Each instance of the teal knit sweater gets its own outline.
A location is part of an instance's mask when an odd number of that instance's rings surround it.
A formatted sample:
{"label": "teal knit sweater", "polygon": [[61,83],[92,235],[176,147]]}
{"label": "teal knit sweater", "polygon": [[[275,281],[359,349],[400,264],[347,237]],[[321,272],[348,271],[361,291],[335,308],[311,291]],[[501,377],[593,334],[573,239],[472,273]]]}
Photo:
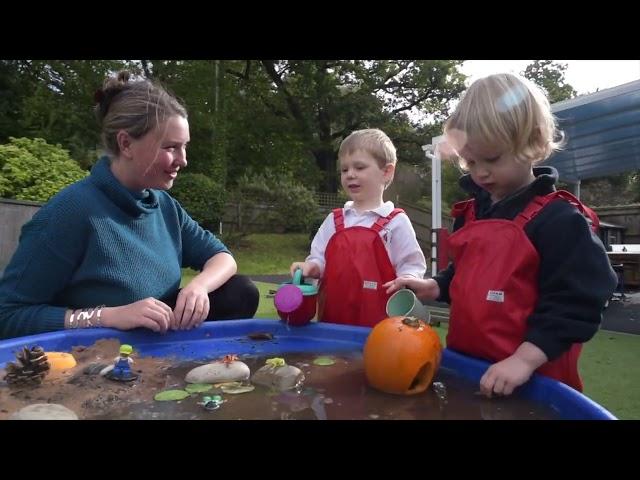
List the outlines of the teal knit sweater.
{"label": "teal knit sweater", "polygon": [[181,266],[201,270],[208,259],[220,252],[229,252],[223,243],[208,231],[201,228],[167,192],[149,189],[139,192],[128,191],[111,173],[109,159],[103,156],[96,164],[88,177],[62,190],[40,209],[22,229],[19,245],[0,282],[0,339],[63,329],[65,310],[71,308],[126,305],[147,297],[165,298],[177,293],[181,280]]}

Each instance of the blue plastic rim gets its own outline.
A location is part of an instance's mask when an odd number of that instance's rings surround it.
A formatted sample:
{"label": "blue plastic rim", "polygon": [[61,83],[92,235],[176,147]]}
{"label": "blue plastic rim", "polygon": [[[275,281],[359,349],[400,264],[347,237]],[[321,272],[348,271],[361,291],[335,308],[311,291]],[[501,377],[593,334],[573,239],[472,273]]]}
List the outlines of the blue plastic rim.
{"label": "blue plastic rim", "polygon": [[[228,353],[264,355],[307,352],[335,352],[362,351],[371,328],[324,323],[312,323],[299,327],[292,327],[276,320],[266,319],[248,319],[227,321],[207,322],[195,330],[173,332],[163,335],[146,330],[123,331],[108,329],[68,330],[22,337],[0,341],[0,367],[4,368],[6,362],[14,360],[16,352],[24,346],[40,345],[47,351],[70,351],[75,346],[89,346],[101,339],[116,338],[122,343],[130,344],[140,356],[171,356],[181,359],[197,359],[214,358]],[[534,375],[530,381],[519,390],[522,395],[540,404],[549,406],[564,420],[617,420],[610,412],[579,392],[559,382],[546,377]],[[490,364],[486,362],[444,349],[441,365],[458,373],[470,381],[478,382]],[[250,341],[246,335],[256,332],[268,332],[274,335],[274,340]]]}

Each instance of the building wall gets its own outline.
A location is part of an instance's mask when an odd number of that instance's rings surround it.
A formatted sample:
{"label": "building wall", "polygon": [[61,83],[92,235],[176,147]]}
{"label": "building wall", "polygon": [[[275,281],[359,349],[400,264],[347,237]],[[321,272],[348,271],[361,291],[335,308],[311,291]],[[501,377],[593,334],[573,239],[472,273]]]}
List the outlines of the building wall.
{"label": "building wall", "polygon": [[594,209],[601,221],[626,227],[624,234],[623,243],[632,244],[640,244],[640,205],[634,203],[634,205],[602,207],[595,207]]}
{"label": "building wall", "polygon": [[0,199],[0,227],[1,231],[0,238],[0,272],[5,270],[4,269],[9,262],[17,246],[22,227],[39,209],[41,204],[33,202]]}

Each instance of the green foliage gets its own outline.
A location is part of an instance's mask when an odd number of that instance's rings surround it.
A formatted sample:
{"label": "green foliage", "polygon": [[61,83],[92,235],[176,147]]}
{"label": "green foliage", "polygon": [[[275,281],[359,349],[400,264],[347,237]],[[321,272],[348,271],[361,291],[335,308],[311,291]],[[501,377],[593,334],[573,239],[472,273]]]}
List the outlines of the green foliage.
{"label": "green foliage", "polygon": [[[640,184],[637,172],[629,172],[607,177],[586,179],[581,182],[580,191],[580,196],[582,201],[589,206],[622,205],[637,203],[640,199]],[[565,184],[563,188],[571,191],[572,186]]]}
{"label": "green foliage", "polygon": [[[443,215],[449,215],[452,205],[457,202],[467,199],[469,196],[459,185],[459,179],[464,173],[455,163],[454,159],[442,159],[441,168],[441,207]],[[426,173],[421,175],[423,187],[423,196],[413,203],[419,206],[430,210],[432,206],[431,189],[431,166],[429,165]]]}
{"label": "green foliage", "polygon": [[324,221],[325,217],[323,216],[317,216],[310,225],[309,232],[309,246],[310,246],[316,234]]}
{"label": "green foliage", "polygon": [[365,128],[380,128],[388,132],[393,141],[399,144],[398,156],[415,164],[424,162],[420,147],[424,140],[415,134],[417,128],[408,113],[429,115],[439,122],[446,116],[451,105],[464,88],[464,76],[458,71],[461,61],[383,60],[367,61],[334,60],[278,61],[264,60],[259,62],[246,61],[244,65],[237,64],[231,70],[241,90],[245,91],[247,98],[260,99],[263,106],[256,111],[268,113],[274,125],[280,125],[279,136],[289,136],[291,145],[302,145],[308,154],[300,157],[297,149],[289,158],[302,158],[310,167],[312,158],[321,176],[317,185],[321,191],[335,192],[338,186],[337,167],[337,151],[341,141],[354,130]]}
{"label": "green foliage", "polygon": [[7,87],[7,95],[0,94],[0,142],[5,142],[9,136],[18,137],[42,138],[51,144],[60,144],[71,153],[72,158],[83,161],[89,150],[97,148],[100,142],[99,135],[99,127],[93,112],[95,90],[102,85],[104,78],[110,73],[127,66],[127,62],[102,60],[0,60],[0,91]]}
{"label": "green foliage", "polygon": [[448,215],[452,205],[457,202],[469,198],[469,196],[459,185],[459,180],[462,173],[451,161],[442,161],[442,211]]}
{"label": "green foliage", "polygon": [[8,144],[0,145],[0,197],[5,198],[45,202],[63,188],[85,177],[88,173],[80,168],[78,164],[69,157],[69,153],[59,145],[50,145],[43,139],[14,138],[10,137]]}
{"label": "green foliage", "polygon": [[[234,200],[239,206],[241,213],[241,224],[246,225],[251,218],[260,215],[275,227],[282,226],[285,232],[307,232],[317,217],[318,205],[311,191],[297,182],[290,176],[278,176],[271,174],[255,174],[242,176],[234,193]],[[267,206],[263,210],[262,206]]]}
{"label": "green foliage", "polygon": [[213,180],[205,175],[200,173],[182,173],[177,178],[170,192],[180,203],[193,219],[197,221],[201,226],[214,232],[217,231],[219,222],[222,217],[223,211],[226,201],[226,192],[224,188]]}
{"label": "green foliage", "polygon": [[177,96],[188,110],[191,139],[188,155],[191,172],[203,174],[222,185],[227,182],[226,135],[226,127],[224,119],[226,88],[223,82],[224,77],[216,65],[219,61],[154,60],[146,62],[152,79],[158,81],[170,92]]}
{"label": "green foliage", "polygon": [[94,152],[99,146],[99,128],[93,113],[93,94],[107,75],[124,68],[161,82],[184,102],[189,113],[191,140],[189,151],[190,172],[205,174],[220,185],[235,186],[246,171],[290,176],[308,188],[335,193],[339,183],[337,175],[337,150],[342,139],[356,129],[375,127],[385,130],[396,144],[401,161],[414,165],[424,164],[424,156],[420,148],[431,136],[439,134],[439,125],[464,87],[464,76],[459,71],[461,61],[391,60],[128,60],[0,60],[0,143],[11,137],[42,138],[52,144],[61,144],[86,169],[98,158]]}
{"label": "green foliage", "polygon": [[565,76],[566,64],[556,63],[550,60],[535,60],[532,64],[528,65],[523,73],[524,76],[538,85],[545,90],[551,103],[553,103],[568,99],[573,98],[577,95],[576,91],[571,85],[566,83]]}

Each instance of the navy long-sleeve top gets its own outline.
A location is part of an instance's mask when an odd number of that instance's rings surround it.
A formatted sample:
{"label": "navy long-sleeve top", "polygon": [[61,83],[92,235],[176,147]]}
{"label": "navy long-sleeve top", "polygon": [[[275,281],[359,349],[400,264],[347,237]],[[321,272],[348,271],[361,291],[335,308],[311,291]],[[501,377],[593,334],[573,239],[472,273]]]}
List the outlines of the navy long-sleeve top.
{"label": "navy long-sleeve top", "polygon": [[[584,216],[566,201],[558,200],[549,203],[536,217],[525,225],[525,233],[541,257],[537,281],[539,298],[534,310],[527,320],[528,329],[523,341],[529,341],[541,349],[551,361],[570,348],[571,344],[589,341],[597,331],[601,322],[604,306],[617,285],[617,277],[611,266],[601,241],[592,231]],[[520,191],[493,204],[489,194],[474,183],[469,174],[460,178],[460,185],[475,198],[476,219],[504,219],[513,220],[529,203],[534,196],[545,195],[554,191],[558,175],[556,168],[546,166],[533,168],[536,180]],[[450,303],[449,288],[456,268],[451,264],[434,277],[441,290],[440,300]],[[455,219],[453,231],[459,230],[464,224],[464,217]]]}

